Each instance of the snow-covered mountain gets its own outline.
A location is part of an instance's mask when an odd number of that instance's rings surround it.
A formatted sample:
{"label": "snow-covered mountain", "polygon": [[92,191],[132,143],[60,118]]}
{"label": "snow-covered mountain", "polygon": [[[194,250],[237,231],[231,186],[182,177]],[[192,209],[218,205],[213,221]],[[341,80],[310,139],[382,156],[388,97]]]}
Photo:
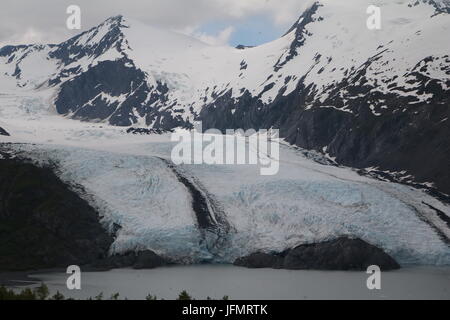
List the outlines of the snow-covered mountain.
{"label": "snow-covered mountain", "polygon": [[[243,50],[233,48],[210,46],[190,37],[148,26],[119,16],[111,18],[94,28],[58,45],[32,45],[1,48],[3,74],[10,77],[21,87],[57,87],[59,91],[55,100],[58,113],[69,114],[74,118],[106,120],[115,125],[128,126],[140,122],[153,127],[172,126],[174,120],[180,125],[192,123],[205,108],[212,107],[226,99],[229,113],[234,114],[241,100],[250,99],[261,104],[261,111],[274,103],[277,98],[290,96],[292,92],[307,91],[304,109],[311,109],[316,103],[321,107],[331,107],[326,105],[343,85],[341,104],[332,107],[349,113],[348,99],[372,93],[369,89],[375,87],[379,93],[411,97],[412,103],[431,102],[434,95],[419,90],[418,85],[427,83],[420,75],[428,76],[442,92],[447,90],[448,43],[439,40],[448,30],[448,15],[431,4],[406,1],[382,5],[383,29],[376,31],[368,30],[365,26],[369,1],[315,1],[283,37],[269,44]],[[389,107],[372,105],[369,95],[368,107],[375,116],[388,112]],[[350,91],[349,84],[361,89],[357,95]],[[120,79],[111,79],[118,71],[121,75]]]}
{"label": "snow-covered mountain", "polygon": [[284,36],[270,43],[252,48],[238,48],[210,46],[190,37],[145,25],[119,16],[111,18],[94,28],[58,45],[37,45],[7,46],[0,49],[0,79],[2,87],[51,92],[51,103],[60,114],[76,119],[105,122],[119,126],[147,126],[159,129],[190,128],[195,121],[203,120],[203,128],[279,128],[288,142],[324,153],[346,165],[393,173],[404,182],[430,184],[445,193],[450,194],[450,170],[448,160],[450,156],[450,107],[450,64],[448,35],[450,31],[449,1],[425,1],[409,0],[380,3],[382,18],[382,30],[369,30],[366,26],[368,0],[335,1],[320,0],[312,3]]}
{"label": "snow-covered mountain", "polygon": [[[371,31],[366,28],[368,0],[320,0],[311,4],[284,36],[263,46],[233,48],[208,45],[187,36],[149,26],[118,16],[61,44],[9,46],[0,49],[0,141],[14,144],[1,144],[0,157],[16,157],[51,166],[61,180],[71,186],[100,213],[102,224],[116,236],[109,252],[117,255],[130,251],[151,250],[176,262],[232,262],[237,258],[256,252],[280,252],[305,243],[314,243],[343,236],[357,237],[381,248],[402,264],[450,265],[450,207],[448,203],[412,187],[359,175],[355,170],[330,164],[339,163],[360,168],[362,172],[413,183],[450,194],[450,120],[450,46],[448,40],[450,21],[448,1],[401,1],[378,3],[382,10],[382,29]],[[281,146],[279,174],[261,177],[254,166],[213,165],[175,166],[169,162],[173,145],[169,135],[128,135],[122,126],[151,127],[157,129],[188,128],[201,119],[204,128],[279,128],[285,141]]]}

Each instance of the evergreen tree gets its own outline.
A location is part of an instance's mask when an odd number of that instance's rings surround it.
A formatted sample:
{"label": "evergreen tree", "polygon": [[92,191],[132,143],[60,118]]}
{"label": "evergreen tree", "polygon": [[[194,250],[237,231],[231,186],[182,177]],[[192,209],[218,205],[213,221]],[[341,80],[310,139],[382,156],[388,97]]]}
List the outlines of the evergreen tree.
{"label": "evergreen tree", "polygon": [[192,297],[188,294],[186,290],[183,290],[179,295],[179,296],[177,300],[192,300]]}
{"label": "evergreen tree", "polygon": [[49,290],[47,286],[43,283],[40,283],[42,284],[38,287],[34,289],[34,294],[35,294],[37,299],[40,300],[46,300],[49,296]]}

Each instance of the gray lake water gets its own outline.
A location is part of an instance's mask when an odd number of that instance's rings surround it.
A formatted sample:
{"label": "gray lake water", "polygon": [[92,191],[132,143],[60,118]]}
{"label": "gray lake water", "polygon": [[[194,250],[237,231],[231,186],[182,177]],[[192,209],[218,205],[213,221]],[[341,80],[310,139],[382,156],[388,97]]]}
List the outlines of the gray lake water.
{"label": "gray lake water", "polygon": [[395,271],[383,272],[381,276],[381,290],[368,290],[366,284],[369,275],[364,272],[299,271],[263,269],[249,269],[225,265],[202,265],[200,266],[177,266],[146,270],[119,269],[105,272],[82,272],[81,282],[82,286],[81,290],[69,291],[66,287],[67,274],[61,273],[35,274],[31,276],[45,282],[53,293],[58,290],[66,296],[81,299],[95,296],[103,291],[105,298],[119,291],[121,298],[144,299],[149,293],[163,299],[175,299],[180,291],[187,290],[190,295],[198,300],[207,298],[220,299],[226,294],[233,300],[252,299],[259,300],[278,299],[287,300],[312,299],[443,299],[450,300],[450,267],[441,268],[431,267],[410,267]]}

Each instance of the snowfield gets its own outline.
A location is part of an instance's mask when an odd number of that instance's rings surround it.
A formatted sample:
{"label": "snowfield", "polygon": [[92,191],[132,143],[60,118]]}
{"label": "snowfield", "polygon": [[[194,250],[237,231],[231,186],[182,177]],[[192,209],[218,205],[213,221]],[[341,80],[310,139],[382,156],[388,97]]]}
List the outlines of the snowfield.
{"label": "snowfield", "polygon": [[182,165],[176,169],[208,193],[223,213],[229,228],[214,235],[215,231],[205,232],[199,228],[192,206],[192,195],[162,159],[170,160],[171,151],[175,143],[171,142],[169,134],[144,136],[126,134],[125,129],[102,124],[94,124],[67,119],[53,114],[47,107],[45,96],[32,99],[17,91],[0,94],[0,107],[1,124],[11,133],[10,137],[0,136],[0,142],[13,142],[14,153],[29,157],[42,164],[56,164],[59,177],[69,183],[100,211],[104,225],[111,230],[117,230],[117,237],[111,249],[111,254],[134,250],[150,249],[182,263],[211,262],[233,262],[236,258],[259,250],[280,251],[305,243],[317,242],[345,235],[361,238],[384,249],[402,264],[419,264],[450,265],[449,228],[430,205],[450,216],[450,207],[419,190],[406,186],[363,177],[348,168],[320,164],[304,154],[303,150],[281,143],[279,173],[274,176],[261,176],[258,165]]}

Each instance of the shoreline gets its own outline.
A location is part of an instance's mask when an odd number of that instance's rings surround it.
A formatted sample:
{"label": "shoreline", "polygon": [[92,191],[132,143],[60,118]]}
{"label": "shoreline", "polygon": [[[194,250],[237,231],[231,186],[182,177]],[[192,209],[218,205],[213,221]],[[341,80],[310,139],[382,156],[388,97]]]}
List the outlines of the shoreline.
{"label": "shoreline", "polygon": [[[207,263],[205,264],[188,264],[184,265],[180,264],[176,264],[166,265],[154,268],[142,269],[135,269],[131,267],[109,268],[104,268],[88,266],[82,267],[81,268],[82,273],[101,273],[119,271],[132,271],[137,273],[141,272],[158,271],[165,269],[188,268],[217,268],[226,267],[240,269],[244,269],[249,271],[270,270],[277,272],[296,272],[300,273],[305,272],[312,272],[351,273],[365,273],[365,271],[357,270],[330,270],[308,269],[299,269],[295,270],[291,269],[259,268],[249,268],[228,263],[227,264],[215,263]],[[0,271],[0,286],[13,287],[24,287],[30,285],[38,284],[42,282],[38,277],[40,275],[47,275],[51,274],[58,275],[65,274],[66,270],[63,268],[52,268],[48,269],[43,269],[23,271]],[[398,269],[382,271],[384,273],[392,273],[410,270],[430,269],[437,270],[443,270],[450,269],[450,265],[418,265],[412,264],[410,265],[403,265]]]}
{"label": "shoreline", "polygon": [[[232,300],[294,300],[324,299],[328,300],[389,299],[450,299],[450,287],[447,281],[450,276],[450,266],[438,266],[410,265],[398,270],[381,272],[381,290],[368,290],[366,283],[369,276],[365,271],[338,271],[251,269],[231,265],[209,264],[200,265],[174,265],[154,269],[138,270],[129,268],[113,269],[106,272],[90,272],[83,269],[81,278],[82,290],[68,290],[66,286],[67,274],[62,269],[40,270],[20,273],[24,282],[10,284],[10,289],[19,291],[26,288],[32,289],[43,283],[49,288],[51,295],[59,292],[67,298],[82,300],[100,296],[107,300],[119,293],[120,299],[143,300],[149,293],[159,299],[170,300],[176,299],[181,292],[185,291],[197,301],[207,298],[218,299],[226,295]],[[18,273],[8,273],[8,277],[17,279]],[[6,274],[0,274],[4,278]]]}

